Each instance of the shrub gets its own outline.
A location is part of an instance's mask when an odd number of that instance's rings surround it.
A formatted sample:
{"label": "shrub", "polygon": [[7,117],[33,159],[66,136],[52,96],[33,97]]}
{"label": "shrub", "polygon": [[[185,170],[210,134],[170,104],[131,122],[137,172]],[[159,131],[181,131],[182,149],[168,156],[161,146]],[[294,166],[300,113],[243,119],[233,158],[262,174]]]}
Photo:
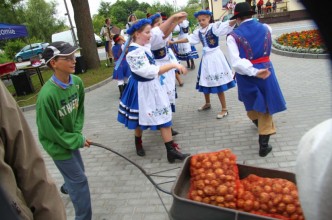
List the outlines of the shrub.
{"label": "shrub", "polygon": [[0,63],[4,63],[9,62],[12,60],[8,58],[5,53],[0,53]]}
{"label": "shrub", "polygon": [[14,60],[15,55],[27,44],[20,39],[16,39],[18,40],[13,40],[8,42],[4,47],[5,54],[10,60]]}

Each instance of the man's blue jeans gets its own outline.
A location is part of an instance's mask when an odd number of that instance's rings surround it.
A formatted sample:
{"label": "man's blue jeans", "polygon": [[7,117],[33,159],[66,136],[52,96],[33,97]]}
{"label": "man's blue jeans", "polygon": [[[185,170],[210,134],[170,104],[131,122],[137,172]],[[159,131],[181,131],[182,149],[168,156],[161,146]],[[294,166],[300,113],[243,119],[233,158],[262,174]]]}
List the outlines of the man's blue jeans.
{"label": "man's blue jeans", "polygon": [[54,160],[55,165],[56,165],[63,177],[65,182],[63,186],[65,190],[67,190],[70,197],[73,203],[75,211],[75,220],[91,220],[92,216],[92,212],[90,194],[88,182],[87,178],[84,172],[84,166],[81,155],[79,150],[73,150],[72,153],[72,158],[68,160]]}

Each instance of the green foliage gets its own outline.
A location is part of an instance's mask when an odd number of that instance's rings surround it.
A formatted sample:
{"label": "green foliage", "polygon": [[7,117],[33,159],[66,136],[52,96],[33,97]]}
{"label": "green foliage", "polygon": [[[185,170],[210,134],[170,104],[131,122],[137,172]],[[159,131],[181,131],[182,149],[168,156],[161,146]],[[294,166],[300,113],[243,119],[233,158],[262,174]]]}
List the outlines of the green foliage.
{"label": "green foliage", "polygon": [[102,16],[103,18],[104,16],[104,20],[109,17],[110,17],[111,5],[111,4],[112,3],[108,2],[101,1],[98,11],[98,15]]}
{"label": "green foliage", "polygon": [[19,52],[26,44],[22,39],[17,39],[15,40],[11,40],[7,42],[4,48],[5,54],[9,59],[14,60],[15,54]]}
{"label": "green foliage", "polygon": [[24,19],[23,15],[21,18],[21,16],[23,12],[23,4],[24,0],[0,0],[0,21],[6,23],[17,24],[21,23],[22,19]]}
{"label": "green foliage", "polygon": [[[93,14],[92,20],[94,32],[95,33],[98,35],[100,35],[100,33],[101,29],[105,22],[105,18],[102,15],[96,14],[94,16]],[[104,36],[99,36],[102,37]]]}
{"label": "green foliage", "polygon": [[12,61],[11,60],[11,59],[7,57],[8,56],[4,53],[0,53],[0,63],[4,63]]}
{"label": "green foliage", "polygon": [[41,41],[50,42],[52,34],[61,31],[65,28],[64,21],[56,18],[56,3],[53,1],[49,3],[44,0],[28,0],[26,6],[24,15],[26,20],[25,24],[27,25],[29,36],[35,37],[43,40]]}
{"label": "green foliage", "polygon": [[175,12],[173,5],[169,4],[170,3],[164,4],[163,5],[158,2],[158,3],[153,4],[150,8],[148,8],[147,12],[151,14],[154,14],[158,12],[164,12],[168,17],[172,15],[173,13],[174,15],[174,10]]}
{"label": "green foliage", "polygon": [[200,10],[201,10],[200,5],[196,4],[188,4],[183,10],[188,13],[188,18],[187,18],[190,24],[190,27],[192,31],[194,30],[198,23],[196,18],[194,17],[194,13]]}
{"label": "green foliage", "polygon": [[151,5],[145,2],[141,3],[140,3],[138,8],[137,9],[137,10],[145,13],[145,18],[146,16],[147,9],[151,7]]}
{"label": "green foliage", "polygon": [[143,11],[136,10],[134,13],[137,18],[137,19],[141,19],[146,18],[146,13]]}

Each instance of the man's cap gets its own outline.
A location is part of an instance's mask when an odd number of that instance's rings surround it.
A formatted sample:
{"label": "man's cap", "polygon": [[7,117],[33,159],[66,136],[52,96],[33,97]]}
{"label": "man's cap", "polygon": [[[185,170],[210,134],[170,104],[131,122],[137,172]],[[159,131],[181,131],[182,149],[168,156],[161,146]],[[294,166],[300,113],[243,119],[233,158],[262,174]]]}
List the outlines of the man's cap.
{"label": "man's cap", "polygon": [[67,56],[72,54],[78,50],[79,48],[75,46],[73,46],[67,42],[62,41],[58,41],[50,44],[46,47],[42,55],[45,60],[46,65],[49,61],[58,56]]}
{"label": "man's cap", "polygon": [[237,19],[235,18],[242,17],[252,15],[256,14],[256,12],[252,11],[252,10],[248,2],[240,2],[242,3],[237,3],[234,9],[234,16],[231,17],[230,20]]}

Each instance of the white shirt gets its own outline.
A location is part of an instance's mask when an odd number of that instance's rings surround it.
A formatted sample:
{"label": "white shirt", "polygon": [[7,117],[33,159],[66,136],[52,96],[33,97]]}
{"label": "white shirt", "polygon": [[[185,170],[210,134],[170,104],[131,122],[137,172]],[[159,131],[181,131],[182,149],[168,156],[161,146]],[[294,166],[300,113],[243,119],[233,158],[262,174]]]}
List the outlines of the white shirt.
{"label": "white shirt", "polygon": [[311,220],[325,220],[332,219],[332,202],[331,198],[332,194],[332,170],[331,172],[332,164],[332,119],[328,119],[308,131],[301,139],[298,146],[298,154],[296,162],[296,179],[301,205],[306,219]]}
{"label": "white shirt", "polygon": [[[247,59],[243,58],[240,58],[239,54],[239,50],[236,42],[233,36],[229,35],[226,42],[227,44],[229,57],[231,65],[235,72],[239,73],[237,74],[252,76],[256,76],[259,69],[254,68],[252,63]],[[272,33],[272,28],[264,23],[268,28],[271,33]],[[252,18],[244,21],[240,24],[240,25],[245,22],[252,20]]]}

